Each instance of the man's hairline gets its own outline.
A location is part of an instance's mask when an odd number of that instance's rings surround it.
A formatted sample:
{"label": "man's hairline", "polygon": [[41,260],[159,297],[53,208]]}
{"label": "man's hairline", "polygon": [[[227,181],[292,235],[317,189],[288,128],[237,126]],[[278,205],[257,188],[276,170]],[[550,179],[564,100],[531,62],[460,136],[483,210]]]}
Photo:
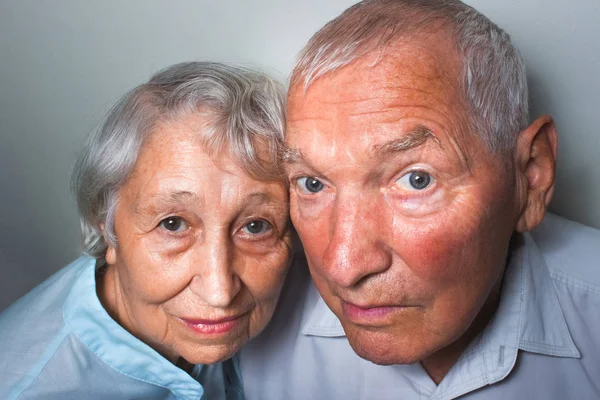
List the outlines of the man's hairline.
{"label": "man's hairline", "polygon": [[[401,43],[413,43],[425,41],[428,37],[437,35],[446,38],[450,38],[450,42],[453,46],[452,51],[457,55],[461,65],[464,65],[464,56],[461,52],[459,46],[458,41],[453,33],[453,27],[451,21],[445,18],[437,18],[437,24],[417,27],[403,33],[396,37],[392,37],[382,41],[382,37],[386,32],[382,32],[375,36],[369,41],[361,44],[362,50],[356,51],[351,60],[343,64],[316,76],[306,76],[310,69],[303,68],[301,71],[297,71],[297,65],[293,68],[290,80],[288,94],[301,83],[304,93],[319,80],[337,72],[341,69],[351,66],[362,59],[374,54],[378,54],[373,66],[380,62],[384,57],[385,51]],[[445,31],[449,35],[442,35]]]}

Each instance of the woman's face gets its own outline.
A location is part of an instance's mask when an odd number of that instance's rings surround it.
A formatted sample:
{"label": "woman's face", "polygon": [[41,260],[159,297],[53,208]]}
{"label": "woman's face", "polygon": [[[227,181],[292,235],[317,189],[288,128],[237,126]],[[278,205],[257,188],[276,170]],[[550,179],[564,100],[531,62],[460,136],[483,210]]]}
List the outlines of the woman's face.
{"label": "woman's face", "polygon": [[118,245],[107,250],[106,259],[109,265],[98,286],[100,299],[109,312],[124,328],[174,362],[181,357],[192,364],[209,364],[228,358],[250,338],[258,334],[271,318],[280,292],[291,254],[291,237],[288,213],[288,192],[283,182],[265,182],[253,179],[226,154],[209,155],[198,138],[204,119],[196,114],[179,121],[161,123],[143,148],[132,175],[120,190],[115,219],[115,229]]}

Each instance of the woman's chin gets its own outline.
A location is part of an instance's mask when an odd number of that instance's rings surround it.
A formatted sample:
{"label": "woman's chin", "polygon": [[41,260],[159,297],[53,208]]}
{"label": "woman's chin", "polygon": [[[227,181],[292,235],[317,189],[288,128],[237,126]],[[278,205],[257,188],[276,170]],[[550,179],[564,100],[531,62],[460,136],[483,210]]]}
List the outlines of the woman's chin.
{"label": "woman's chin", "polygon": [[229,344],[208,346],[202,346],[182,352],[181,355],[186,361],[192,364],[213,364],[224,361],[230,358],[242,347],[242,344],[236,345]]}

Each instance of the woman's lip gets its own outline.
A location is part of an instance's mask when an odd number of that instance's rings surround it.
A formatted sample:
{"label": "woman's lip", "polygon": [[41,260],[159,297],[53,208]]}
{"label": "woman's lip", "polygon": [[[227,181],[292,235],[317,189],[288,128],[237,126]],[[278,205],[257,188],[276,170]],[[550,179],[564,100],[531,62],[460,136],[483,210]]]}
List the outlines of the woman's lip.
{"label": "woman's lip", "polygon": [[233,317],[227,317],[216,320],[204,319],[181,318],[185,325],[196,333],[208,335],[223,334],[231,331],[240,325],[240,316]]}
{"label": "woman's lip", "polygon": [[200,324],[207,325],[214,324],[218,324],[231,321],[239,318],[241,316],[237,315],[235,316],[227,317],[216,319],[207,319],[185,318],[181,318],[184,322],[195,325]]}

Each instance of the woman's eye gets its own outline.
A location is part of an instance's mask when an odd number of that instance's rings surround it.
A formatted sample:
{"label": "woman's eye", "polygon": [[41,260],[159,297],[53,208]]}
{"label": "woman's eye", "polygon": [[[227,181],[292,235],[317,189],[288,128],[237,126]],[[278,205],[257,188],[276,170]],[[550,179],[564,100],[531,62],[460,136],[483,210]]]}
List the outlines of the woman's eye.
{"label": "woman's eye", "polygon": [[423,190],[429,186],[430,186],[434,179],[427,173],[423,171],[413,171],[406,174],[400,178],[396,181],[403,189],[408,190],[416,190],[418,191]]}
{"label": "woman's eye", "polygon": [[245,232],[251,235],[260,235],[265,233],[272,229],[272,225],[268,222],[263,220],[254,220],[245,225],[242,229]]}
{"label": "woman's eye", "polygon": [[312,194],[320,192],[324,187],[323,183],[317,179],[313,177],[303,177],[298,179],[297,180],[297,185],[300,191],[305,194]]}
{"label": "woman's eye", "polygon": [[169,231],[177,233],[185,231],[188,227],[184,220],[180,217],[172,216],[164,219],[160,222],[160,226]]}

